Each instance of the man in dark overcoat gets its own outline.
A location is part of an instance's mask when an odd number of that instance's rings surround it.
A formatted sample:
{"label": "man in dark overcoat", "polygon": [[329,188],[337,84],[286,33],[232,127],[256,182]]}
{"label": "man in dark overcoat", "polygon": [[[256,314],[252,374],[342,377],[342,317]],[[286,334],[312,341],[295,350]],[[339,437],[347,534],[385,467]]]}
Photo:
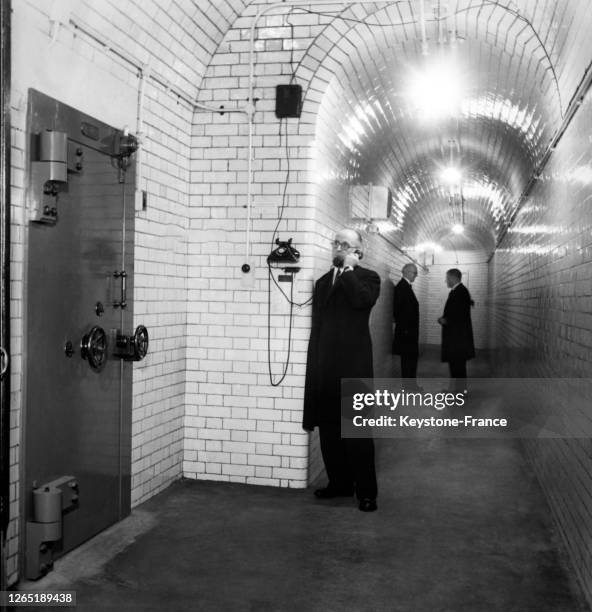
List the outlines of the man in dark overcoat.
{"label": "man in dark overcoat", "polygon": [[448,363],[453,386],[455,390],[462,390],[466,382],[467,374],[466,361],[475,357],[475,351],[471,315],[471,308],[474,303],[467,288],[462,283],[462,272],[454,267],[446,272],[446,283],[450,290],[444,309],[443,315],[438,320],[442,328],[441,360]]}
{"label": "man in dark overcoat", "polygon": [[329,481],[327,487],[315,491],[315,497],[323,499],[356,494],[361,511],[376,511],[377,487],[374,460],[374,444],[372,438],[341,438],[341,378],[373,378],[372,344],[369,327],[370,313],[379,296],[381,280],[377,273],[358,264],[363,256],[362,236],[357,230],[345,229],[337,232],[332,247],[333,267],[315,283],[312,308],[312,326],[308,349],[303,420],[303,428],[311,432],[318,425],[322,456]]}
{"label": "man in dark overcoat", "polygon": [[416,380],[418,357],[419,327],[419,304],[412,287],[418,273],[416,265],[408,262],[402,269],[402,278],[394,288],[393,313],[395,327],[392,351],[394,355],[400,355],[401,367],[401,378]]}

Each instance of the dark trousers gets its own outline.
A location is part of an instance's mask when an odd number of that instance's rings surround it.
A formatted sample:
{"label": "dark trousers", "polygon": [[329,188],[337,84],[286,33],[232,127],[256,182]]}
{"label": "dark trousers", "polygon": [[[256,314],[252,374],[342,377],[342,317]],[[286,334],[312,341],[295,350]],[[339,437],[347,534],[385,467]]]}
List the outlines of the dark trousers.
{"label": "dark trousers", "polygon": [[451,384],[453,385],[455,391],[461,391],[465,389],[467,376],[466,360],[462,359],[460,360],[453,360],[449,361],[449,368],[451,380]]}
{"label": "dark trousers", "polygon": [[360,500],[366,498],[375,499],[377,495],[377,484],[374,457],[374,441],[370,438],[342,438],[340,424],[320,424],[319,429],[321,450],[329,481],[328,486],[332,489],[346,492],[351,491],[356,493],[356,497]]}
{"label": "dark trousers", "polygon": [[418,353],[412,353],[410,354],[401,354],[400,358],[401,360],[401,377],[404,379],[416,379],[417,375]]}

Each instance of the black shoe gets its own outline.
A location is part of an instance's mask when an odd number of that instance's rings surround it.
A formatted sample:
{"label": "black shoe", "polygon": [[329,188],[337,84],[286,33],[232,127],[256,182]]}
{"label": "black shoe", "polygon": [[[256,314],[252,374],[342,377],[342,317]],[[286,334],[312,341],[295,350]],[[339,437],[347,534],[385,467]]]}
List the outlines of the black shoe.
{"label": "black shoe", "polygon": [[353,490],[351,491],[342,490],[325,487],[327,488],[318,489],[314,491],[315,497],[319,499],[329,499],[337,497],[349,497],[353,496]]}
{"label": "black shoe", "polygon": [[377,510],[377,504],[375,499],[365,498],[360,501],[359,508],[359,510],[365,512],[373,512]]}

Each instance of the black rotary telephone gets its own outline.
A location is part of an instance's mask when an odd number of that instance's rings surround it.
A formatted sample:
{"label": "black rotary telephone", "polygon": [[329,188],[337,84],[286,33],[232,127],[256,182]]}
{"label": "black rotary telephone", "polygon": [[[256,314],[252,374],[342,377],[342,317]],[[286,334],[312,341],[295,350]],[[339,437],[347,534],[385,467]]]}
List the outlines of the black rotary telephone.
{"label": "black rotary telephone", "polygon": [[270,254],[267,258],[267,264],[275,263],[279,264],[290,263],[297,263],[300,258],[300,253],[292,244],[292,237],[287,241],[280,241],[278,237],[275,242],[277,246]]}

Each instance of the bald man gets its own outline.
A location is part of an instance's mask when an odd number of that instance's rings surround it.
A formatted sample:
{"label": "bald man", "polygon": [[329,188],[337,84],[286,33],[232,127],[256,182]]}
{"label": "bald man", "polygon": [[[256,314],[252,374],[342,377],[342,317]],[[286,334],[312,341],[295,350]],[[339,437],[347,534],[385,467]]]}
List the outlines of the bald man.
{"label": "bald man", "polygon": [[303,428],[312,432],[318,425],[322,456],[329,481],[327,487],[314,492],[318,499],[357,495],[360,511],[369,512],[376,510],[377,487],[374,460],[374,444],[371,438],[341,438],[341,378],[373,378],[372,347],[369,326],[369,315],[380,293],[380,278],[377,273],[358,265],[363,256],[362,236],[357,230],[345,229],[337,233],[332,244],[333,267],[315,283],[312,310],[312,325],[308,351],[304,405]]}
{"label": "bald man", "polygon": [[417,373],[419,328],[419,304],[413,289],[413,284],[418,274],[416,264],[408,263],[402,267],[402,278],[395,287],[394,294],[393,311],[395,328],[392,352],[396,355],[400,355],[401,365],[401,378],[416,380]]}

